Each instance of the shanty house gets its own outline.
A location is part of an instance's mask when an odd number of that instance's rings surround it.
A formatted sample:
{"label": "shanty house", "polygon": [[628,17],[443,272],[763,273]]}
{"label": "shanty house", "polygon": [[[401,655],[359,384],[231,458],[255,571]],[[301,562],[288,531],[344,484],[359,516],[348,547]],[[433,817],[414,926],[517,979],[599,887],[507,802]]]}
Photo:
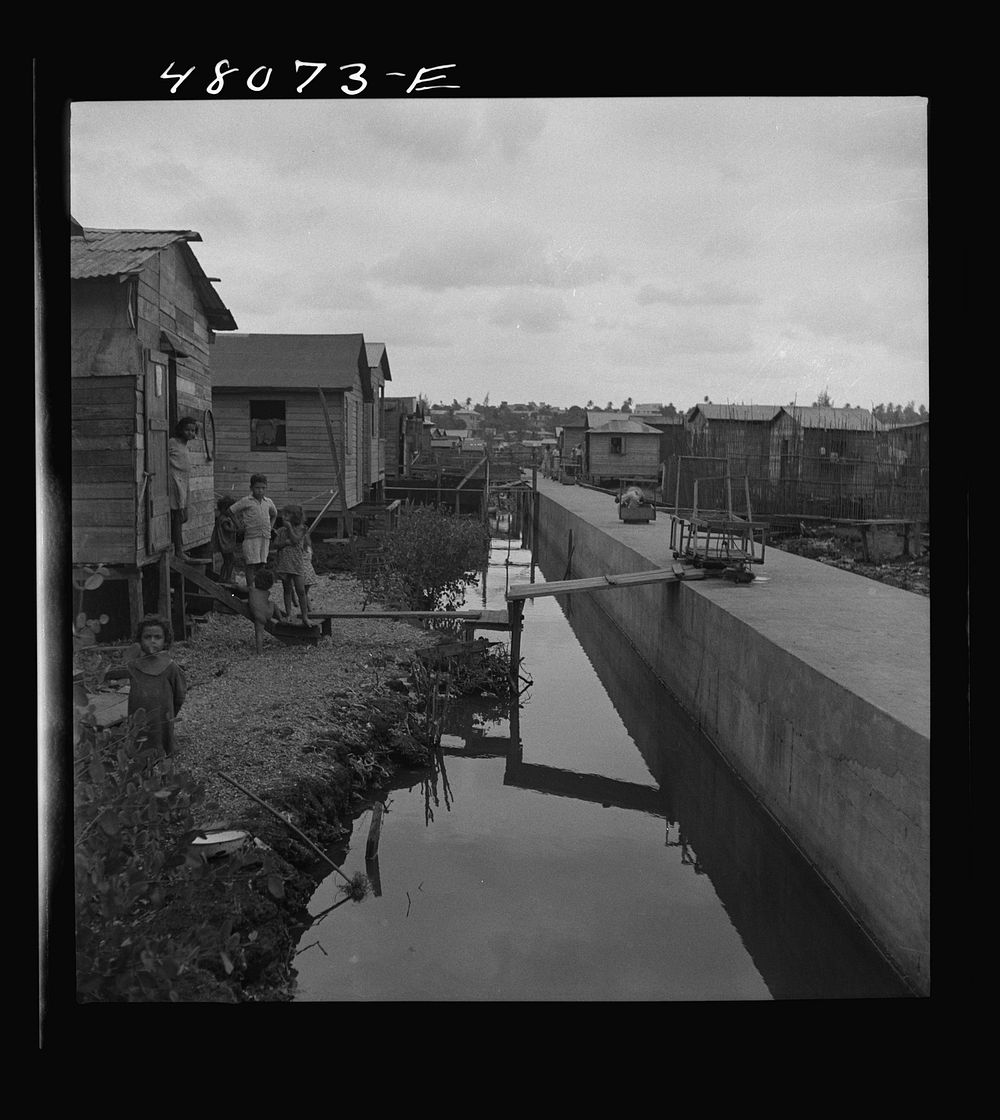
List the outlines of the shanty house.
{"label": "shanty house", "polygon": [[802,407],[794,406],[788,409],[800,430],[800,452],[804,461],[815,459],[851,460],[857,462],[872,462],[878,457],[876,434],[879,426],[873,414],[865,408],[821,406]]}
{"label": "shanty house", "polygon": [[[366,472],[371,475],[372,435],[366,441],[364,408],[375,403],[371,366],[363,334],[237,334],[218,338],[213,352],[213,397],[217,439],[215,490],[240,496],[248,492],[250,474],[261,473],[268,477],[268,495],[278,504],[300,503],[307,513],[317,514],[328,501],[331,488],[342,486],[348,511],[366,500]],[[330,416],[338,460],[335,465],[320,389]],[[331,511],[341,510],[339,497]]]}
{"label": "shanty house", "polygon": [[[168,441],[179,418],[192,417],[198,422],[198,436],[188,447],[191,466],[188,518],[182,529],[185,550],[208,543],[214,526],[211,345],[217,331],[234,331],[237,325],[189,246],[202,237],[192,230],[90,229],[70,221],[71,322],[71,505],[73,566],[107,564],[115,577],[127,580],[130,623],[162,603],[172,548],[168,486]],[[157,579],[143,587],[143,572],[159,560]]]}
{"label": "shanty house", "polygon": [[730,473],[733,478],[748,477],[753,481],[779,481],[790,476],[791,463],[796,451],[797,425],[782,405],[714,404],[706,401],[691,408],[685,418],[688,453],[694,456],[728,459]]}
{"label": "shanty house", "polygon": [[618,414],[616,418],[588,427],[584,433],[584,449],[583,470],[585,475],[596,481],[598,485],[626,478],[658,479],[660,470],[660,432],[639,420],[632,420]]}
{"label": "shanty house", "polygon": [[407,474],[411,465],[418,456],[423,460],[427,459],[426,453],[430,448],[430,428],[426,426],[423,405],[418,397],[384,397],[385,469],[387,477],[399,477]]}
{"label": "shanty house", "polygon": [[386,473],[386,443],[384,423],[385,382],[392,380],[385,343],[366,343],[365,349],[369,367],[369,378],[371,390],[371,399],[364,402],[363,446],[367,449],[367,456],[363,456],[364,464],[364,473],[362,484],[368,500],[378,502],[383,499]]}
{"label": "shanty house", "polygon": [[929,467],[929,420],[915,422],[888,427],[884,429],[886,443],[888,447],[888,458],[899,465],[914,468],[925,469]]}

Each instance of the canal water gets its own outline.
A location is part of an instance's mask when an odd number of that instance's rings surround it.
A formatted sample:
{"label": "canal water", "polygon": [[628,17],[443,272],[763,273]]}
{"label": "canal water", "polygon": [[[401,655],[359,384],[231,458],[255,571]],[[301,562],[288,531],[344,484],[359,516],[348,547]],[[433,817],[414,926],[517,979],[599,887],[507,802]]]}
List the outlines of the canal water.
{"label": "canal water", "polygon": [[[314,918],[298,945],[296,1001],[724,1000],[883,998],[909,994],[830,891],[599,609],[599,594],[527,600],[522,641],[524,692],[515,708],[482,699],[452,704],[438,760],[431,771],[399,778],[386,797],[376,865],[364,863],[370,811],[356,820],[350,845],[332,856],[349,876],[367,869],[378,891],[361,902],[345,901],[336,873],[321,883],[309,905]],[[467,607],[504,608],[506,585],[563,578],[564,572],[533,565],[517,542],[496,539],[485,579],[467,595]]]}

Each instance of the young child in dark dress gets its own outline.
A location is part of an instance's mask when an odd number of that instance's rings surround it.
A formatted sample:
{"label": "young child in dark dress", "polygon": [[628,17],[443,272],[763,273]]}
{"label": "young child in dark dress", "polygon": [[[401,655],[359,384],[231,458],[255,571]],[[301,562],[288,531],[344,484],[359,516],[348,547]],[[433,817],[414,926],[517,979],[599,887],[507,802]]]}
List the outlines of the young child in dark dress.
{"label": "young child in dark dress", "polygon": [[183,672],[167,652],[172,644],[173,634],[169,621],[159,616],[146,616],[139,624],[136,635],[137,648],[131,647],[124,667],[109,670],[105,675],[107,680],[126,679],[130,681],[128,712],[130,716],[141,709],[146,712],[146,725],[140,736],[144,735],[150,747],[159,748],[167,755],[172,755],[175,746],[174,721],[186,696],[186,680]]}

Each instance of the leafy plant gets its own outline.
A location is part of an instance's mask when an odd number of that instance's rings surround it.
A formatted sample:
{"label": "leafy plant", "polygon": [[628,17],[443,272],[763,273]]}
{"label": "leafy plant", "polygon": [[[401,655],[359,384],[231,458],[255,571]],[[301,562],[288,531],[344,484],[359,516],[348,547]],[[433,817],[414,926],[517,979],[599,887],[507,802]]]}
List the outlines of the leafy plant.
{"label": "leafy plant", "polygon": [[403,509],[396,529],[385,539],[382,564],[374,578],[376,596],[385,604],[413,610],[453,609],[461,602],[466,587],[475,583],[488,553],[490,537],[487,527],[477,520],[431,506],[415,506]]}
{"label": "leafy plant", "polygon": [[83,610],[83,597],[85,592],[98,589],[110,573],[108,568],[102,564],[95,567],[85,566],[73,574],[73,584],[79,592],[77,613],[74,619],[73,628],[74,650],[95,644],[102,625],[106,625],[110,619],[105,613],[95,618],[89,618]]}
{"label": "leafy plant", "polygon": [[[141,734],[145,713],[135,713],[123,732],[99,729],[90,708],[77,707],[75,714],[74,849],[77,939],[77,993],[82,1002],[185,1000],[235,1001],[235,994],[222,981],[245,964],[240,934],[235,928],[242,908],[236,886],[247,881],[247,868],[252,865],[252,885],[278,899],[283,895],[283,881],[271,856],[255,850],[213,865],[189,846],[197,832],[194,813],[204,800],[204,788],[157,750],[148,749]],[[218,927],[197,919],[206,898],[221,893],[230,899],[232,917]]]}

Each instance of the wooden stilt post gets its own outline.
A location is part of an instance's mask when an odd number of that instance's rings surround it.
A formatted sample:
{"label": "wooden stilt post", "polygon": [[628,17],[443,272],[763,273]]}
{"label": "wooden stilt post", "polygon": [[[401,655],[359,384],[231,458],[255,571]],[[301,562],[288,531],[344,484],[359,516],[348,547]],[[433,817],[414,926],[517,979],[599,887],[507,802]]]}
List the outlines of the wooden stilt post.
{"label": "wooden stilt post", "polygon": [[158,570],[158,605],[157,610],[161,617],[170,619],[171,607],[171,595],[170,586],[171,572],[168,551],[162,551],[157,562]]}
{"label": "wooden stilt post", "polygon": [[[347,529],[349,525],[349,517],[346,492],[343,473],[336,444],[332,422],[326,399],[322,389],[318,385],[317,390],[322,406],[332,456],[337,487],[341,498],[341,505],[344,528]],[[348,532],[346,535],[353,540],[353,532]]]}
{"label": "wooden stilt post", "polygon": [[516,695],[519,690],[519,675],[521,638],[523,607],[523,600],[514,600],[508,603],[508,618],[511,629],[511,637],[509,675],[510,684]]}
{"label": "wooden stilt post", "polygon": [[134,573],[129,573],[127,578],[128,584],[129,617],[131,634],[136,634],[138,625],[144,614],[144,605],[142,579],[142,569],[138,567]]}

